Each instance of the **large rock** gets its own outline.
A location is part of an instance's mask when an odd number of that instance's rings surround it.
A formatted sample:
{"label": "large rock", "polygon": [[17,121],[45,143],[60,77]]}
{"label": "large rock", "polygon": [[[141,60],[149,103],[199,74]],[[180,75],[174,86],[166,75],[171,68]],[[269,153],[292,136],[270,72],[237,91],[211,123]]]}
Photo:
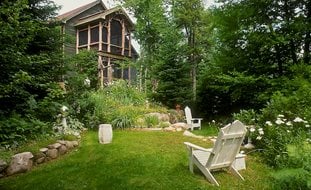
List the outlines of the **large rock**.
{"label": "large rock", "polygon": [[165,126],[164,131],[175,132],[176,132],[176,128],[169,126],[170,127],[166,127]]}
{"label": "large rock", "polygon": [[45,154],[46,154],[46,153],[48,150],[48,148],[41,148],[40,151],[41,152]]}
{"label": "large rock", "polygon": [[32,158],[33,158],[33,154],[30,152],[22,152],[24,153],[20,153],[13,156],[10,164],[6,171],[7,175],[11,175],[21,173],[28,171],[32,168],[33,163]]}
{"label": "large rock", "polygon": [[52,158],[50,159],[54,159],[58,157],[58,150],[56,149],[49,149],[47,152],[47,157]]}
{"label": "large rock", "polygon": [[66,145],[67,149],[73,149],[74,147],[74,145],[72,141],[66,141]]}
{"label": "large rock", "polygon": [[0,160],[0,173],[1,173],[6,169],[8,165],[7,162],[3,161],[5,160]]}
{"label": "large rock", "polygon": [[168,114],[162,113],[158,113],[154,112],[156,113],[149,113],[145,115],[148,116],[153,116],[158,118],[159,120],[160,121],[165,122],[170,120],[170,118]]}
{"label": "large rock", "polygon": [[58,150],[60,155],[61,155],[65,154],[68,150],[66,146],[64,145],[62,145]]}
{"label": "large rock", "polygon": [[40,153],[36,153],[34,156],[34,159],[36,164],[40,164],[44,162],[46,157],[46,154],[42,152],[38,152]]}
{"label": "large rock", "polygon": [[74,147],[76,147],[80,144],[79,143],[78,141],[72,141]]}
{"label": "large rock", "polygon": [[184,129],[185,130],[189,128],[188,124],[180,122],[179,123],[175,123],[170,126],[177,129],[178,128]]}
{"label": "large rock", "polygon": [[49,147],[47,148],[52,149],[57,149],[62,145],[59,143],[55,143],[47,146]]}

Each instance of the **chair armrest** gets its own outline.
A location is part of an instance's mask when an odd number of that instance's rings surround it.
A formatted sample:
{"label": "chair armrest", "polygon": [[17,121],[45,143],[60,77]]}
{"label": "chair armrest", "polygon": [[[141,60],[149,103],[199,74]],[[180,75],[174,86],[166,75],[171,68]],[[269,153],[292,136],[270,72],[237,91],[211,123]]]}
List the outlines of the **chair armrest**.
{"label": "chair armrest", "polygon": [[203,120],[203,118],[192,118],[191,120],[193,121],[198,120],[199,121]]}
{"label": "chair armrest", "polygon": [[200,150],[208,152],[211,152],[212,149],[207,149],[199,146],[191,143],[189,142],[184,142],[184,143],[186,146],[192,148],[190,149]]}

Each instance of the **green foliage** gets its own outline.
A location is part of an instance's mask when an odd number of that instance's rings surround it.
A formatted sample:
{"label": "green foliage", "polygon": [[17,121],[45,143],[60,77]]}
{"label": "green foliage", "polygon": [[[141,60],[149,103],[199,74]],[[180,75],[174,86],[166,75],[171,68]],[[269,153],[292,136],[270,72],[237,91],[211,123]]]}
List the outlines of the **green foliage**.
{"label": "green foliage", "polygon": [[14,115],[9,118],[5,119],[2,118],[0,121],[0,147],[10,148],[14,148],[20,145],[20,143],[25,142],[28,140],[34,139],[39,136],[37,135],[42,135],[47,134],[51,132],[51,128],[50,128],[48,123],[45,123],[37,119],[31,118],[24,118],[19,115]]}
{"label": "green foliage", "polygon": [[55,25],[51,18],[55,15],[56,6],[52,1],[40,0],[16,0],[10,1],[6,0],[0,2],[0,42],[1,46],[0,51],[0,112],[1,133],[0,144],[7,146],[16,146],[22,141],[32,139],[41,134],[44,135],[51,130],[47,123],[55,115],[55,108],[63,97],[56,83],[61,73],[61,51],[59,30]]}
{"label": "green foliage", "polygon": [[85,123],[87,127],[92,128],[97,127],[101,123],[110,123],[114,121],[116,123],[126,123],[127,128],[129,127],[128,122],[123,122],[123,120],[130,121],[131,126],[136,123],[137,119],[147,113],[160,111],[161,112],[165,112],[165,109],[159,106],[154,105],[148,102],[145,93],[140,92],[133,86],[128,85],[126,81],[120,80],[114,82],[110,85],[101,90],[90,92],[85,94],[85,98],[79,101],[79,113],[87,113],[82,115],[81,120]]}
{"label": "green foliage", "polygon": [[252,109],[248,110],[240,110],[240,112],[239,113],[235,113],[233,114],[233,118],[240,121],[246,125],[252,125],[256,124],[256,119],[257,115],[255,111]]}
{"label": "green foliage", "polygon": [[[67,71],[66,76],[66,80],[67,82],[66,87],[68,90],[71,96],[74,96],[74,94],[78,93],[80,94],[87,90],[94,89],[98,86],[97,74],[97,54],[95,51],[91,51],[83,50],[85,51],[80,51],[79,54],[72,56],[68,57],[66,61]],[[87,77],[90,81],[90,85],[85,84],[85,79],[87,79]]]}
{"label": "green foliage", "polygon": [[130,119],[126,116],[121,116],[115,119],[111,122],[113,127],[117,129],[124,129],[133,127],[132,120]]}
{"label": "green foliage", "polygon": [[155,126],[159,125],[160,122],[157,116],[152,115],[148,115],[144,117],[145,124],[148,128],[153,127],[157,127]]}
{"label": "green foliage", "polygon": [[283,169],[276,172],[272,175],[272,177],[273,189],[277,190],[288,189],[299,190],[303,189],[306,190],[310,190],[311,188],[311,177],[310,172],[307,171],[300,168],[298,169]]}
{"label": "green foliage", "polygon": [[61,115],[59,115],[56,122],[54,123],[53,128],[54,131],[57,135],[65,137],[66,136],[74,136],[77,138],[82,137],[80,136],[82,132],[83,130],[84,132],[84,124],[82,123],[77,119],[73,118],[70,116],[66,116],[66,125],[65,127],[63,121],[62,123],[62,119],[63,119]]}

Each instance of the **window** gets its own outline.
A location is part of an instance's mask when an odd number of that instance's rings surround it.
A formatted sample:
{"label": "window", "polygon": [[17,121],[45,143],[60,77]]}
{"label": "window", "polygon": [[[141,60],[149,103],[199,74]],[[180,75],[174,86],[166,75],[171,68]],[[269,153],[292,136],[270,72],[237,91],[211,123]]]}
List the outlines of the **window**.
{"label": "window", "polygon": [[122,27],[119,21],[113,20],[111,22],[111,44],[122,47]]}
{"label": "window", "polygon": [[98,42],[99,40],[99,27],[97,26],[98,27],[91,28],[91,43]]}
{"label": "window", "polygon": [[88,31],[86,30],[81,30],[83,31],[79,31],[79,46],[86,45],[88,42]]}
{"label": "window", "polygon": [[105,43],[107,43],[107,32],[108,34],[107,29],[106,27],[102,27],[102,41]]}

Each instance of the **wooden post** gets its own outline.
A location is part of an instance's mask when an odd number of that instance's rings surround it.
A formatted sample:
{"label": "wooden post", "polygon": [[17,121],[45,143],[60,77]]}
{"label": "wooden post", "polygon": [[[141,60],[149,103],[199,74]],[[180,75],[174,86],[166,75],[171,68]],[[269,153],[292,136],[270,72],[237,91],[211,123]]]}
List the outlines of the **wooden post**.
{"label": "wooden post", "polygon": [[79,47],[79,29],[77,29],[76,32],[76,54],[80,53],[79,52],[78,45]]}
{"label": "wooden post", "polygon": [[[110,40],[111,34],[111,20],[113,19],[109,18],[108,19],[107,35],[107,52],[110,53],[111,51],[111,38]],[[112,74],[111,59],[109,56],[107,59],[108,64],[107,65],[107,72],[108,82],[111,83],[112,81]]]}
{"label": "wooden post", "polygon": [[111,63],[111,58],[108,57],[107,60],[108,64],[107,62],[107,68],[108,74],[107,72],[108,78],[108,82],[111,83],[112,81],[112,77],[113,79],[112,75],[113,73],[112,72],[112,68],[113,70]]}
{"label": "wooden post", "polygon": [[90,23],[88,26],[88,39],[87,50],[90,50],[91,36],[91,32]]}
{"label": "wooden post", "polygon": [[131,33],[129,30],[129,57],[133,56],[132,55],[131,41],[132,40],[131,37]]}
{"label": "wooden post", "polygon": [[100,55],[98,55],[98,62],[99,74],[100,78],[99,76],[100,84],[100,89],[103,89],[104,85],[104,67],[102,61],[102,56]]}
{"label": "wooden post", "polygon": [[102,27],[102,21],[100,21],[99,24],[99,51],[102,51],[102,46],[103,42],[102,37],[102,29],[103,25]]}
{"label": "wooden post", "polygon": [[120,54],[124,55],[125,47],[125,25],[124,20],[121,21],[122,29],[122,53]]}

